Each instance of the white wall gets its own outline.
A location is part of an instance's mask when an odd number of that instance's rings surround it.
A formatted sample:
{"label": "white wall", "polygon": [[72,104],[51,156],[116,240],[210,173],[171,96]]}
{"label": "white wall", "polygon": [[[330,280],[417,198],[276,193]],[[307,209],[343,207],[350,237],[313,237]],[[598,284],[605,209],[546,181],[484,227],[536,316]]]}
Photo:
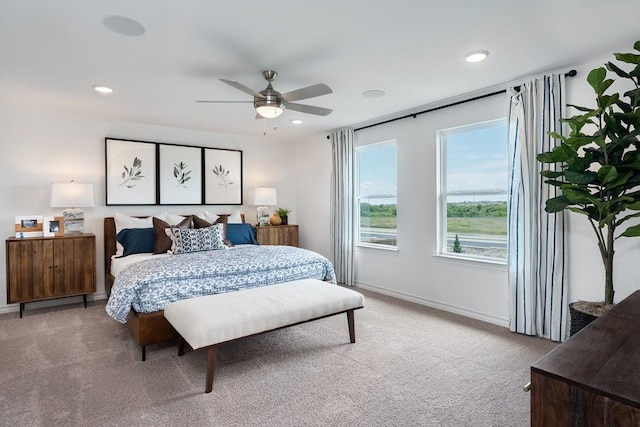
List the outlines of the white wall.
{"label": "white wall", "polygon": [[[61,209],[49,207],[51,182],[67,182],[72,179],[80,183],[93,183],[95,191],[95,208],[85,208],[85,231],[95,233],[97,240],[97,297],[104,297],[103,238],[103,218],[117,212],[139,215],[167,212],[187,214],[207,210],[219,213],[229,213],[239,209],[246,214],[248,222],[255,222],[255,207],[251,205],[251,188],[263,185],[277,188],[279,206],[292,209],[290,223],[297,223],[295,145],[260,136],[251,137],[219,134],[112,120],[78,113],[58,111],[21,110],[11,106],[0,105],[0,230],[5,238],[14,236],[14,220],[16,215],[60,215]],[[104,185],[104,140],[107,136],[111,137],[209,147],[238,149],[243,150],[244,206],[153,206],[137,207],[105,206]],[[6,306],[6,288],[5,245],[0,248],[0,308],[0,312],[17,310],[17,305]]]}
{"label": "white wall", "polygon": [[[398,253],[358,247],[355,256],[356,281],[359,286],[507,326],[508,312],[506,267],[445,259],[433,256],[436,252],[436,130],[496,118],[487,116],[491,111],[502,108],[506,117],[506,97],[497,95],[488,102],[505,104],[501,107],[496,105],[475,109],[474,102],[455,107],[455,115],[446,109],[356,132],[357,144],[397,139],[398,145]],[[307,171],[298,184],[306,193],[298,197],[299,204],[313,204],[313,209],[304,210],[305,224],[314,224],[314,230],[300,230],[307,235],[308,248],[320,251],[329,248],[329,200],[319,205],[316,198],[328,198],[331,170],[331,145],[324,134],[298,145],[297,153],[298,169]],[[604,272],[593,232],[583,216],[570,213],[568,223],[569,302],[581,299],[602,300],[604,295]],[[621,238],[617,241],[615,267],[616,302],[640,288],[640,273],[635,264],[640,260],[640,239]],[[585,79],[591,69],[602,65],[613,57],[606,57],[574,68],[579,72],[576,77],[567,79],[567,102],[579,105],[594,105],[592,90]],[[621,47],[619,51],[628,51],[628,47]],[[310,173],[309,168],[316,171],[317,175]]]}
{"label": "white wall", "polygon": [[402,297],[455,311],[462,311],[470,315],[498,323],[504,323],[506,319],[507,302],[506,267],[454,260],[437,256],[437,170],[436,135],[438,130],[507,117],[507,94],[502,94],[475,101],[356,132],[356,146],[396,139],[397,143],[398,163],[397,197],[398,201],[398,251],[394,252],[368,248],[357,248],[355,252],[356,278],[357,285],[387,291]]}

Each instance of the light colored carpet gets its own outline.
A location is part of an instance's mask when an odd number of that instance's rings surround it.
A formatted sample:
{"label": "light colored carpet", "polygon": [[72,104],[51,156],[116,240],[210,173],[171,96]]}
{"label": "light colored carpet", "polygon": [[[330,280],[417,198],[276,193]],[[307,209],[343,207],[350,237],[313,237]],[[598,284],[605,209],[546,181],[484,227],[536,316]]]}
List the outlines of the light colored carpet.
{"label": "light colored carpet", "polygon": [[126,425],[263,426],[517,426],[529,425],[529,395],[521,389],[529,380],[530,364],[555,347],[554,342],[510,333],[504,328],[362,290],[366,298],[366,308],[356,311],[356,344],[350,344],[345,314],[245,339],[220,347],[218,354],[218,367],[212,393],[204,394],[206,351],[190,352],[178,359],[176,345],[149,346],[146,362],[140,362],[140,350],[129,337],[127,329],[110,318],[104,310],[104,301],[94,302],[85,310],[81,304],[26,311],[22,320],[17,313],[0,315],[0,424],[15,426],[122,426]]}

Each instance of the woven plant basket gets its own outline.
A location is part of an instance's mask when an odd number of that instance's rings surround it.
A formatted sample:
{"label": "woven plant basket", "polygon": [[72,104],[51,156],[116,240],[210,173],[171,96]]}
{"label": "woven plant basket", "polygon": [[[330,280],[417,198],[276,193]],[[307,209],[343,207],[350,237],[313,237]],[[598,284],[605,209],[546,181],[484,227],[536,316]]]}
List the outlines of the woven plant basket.
{"label": "woven plant basket", "polygon": [[572,336],[590,323],[599,317],[579,310],[575,308],[573,303],[569,305],[570,313],[570,336]]}
{"label": "woven plant basket", "polygon": [[613,307],[613,304],[606,304],[603,302],[581,301],[577,301],[569,304],[570,314],[570,337],[605,313]]}

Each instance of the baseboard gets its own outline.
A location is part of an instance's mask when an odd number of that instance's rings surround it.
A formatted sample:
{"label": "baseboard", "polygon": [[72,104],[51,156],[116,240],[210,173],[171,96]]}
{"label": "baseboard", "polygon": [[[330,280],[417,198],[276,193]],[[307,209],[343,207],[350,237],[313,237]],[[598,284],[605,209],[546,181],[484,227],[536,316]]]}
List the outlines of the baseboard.
{"label": "baseboard", "polygon": [[440,302],[417,296],[371,285],[360,282],[356,282],[356,287],[408,301],[445,311],[457,314],[508,328],[509,326],[509,320],[501,317],[493,316]]}
{"label": "baseboard", "polygon": [[[35,309],[52,307],[82,302],[82,296],[75,296],[73,297],[63,297],[54,299],[29,302],[29,309]],[[0,307],[0,314],[19,312],[19,304],[8,304]],[[87,301],[93,301],[105,299],[107,298],[106,293],[87,294]]]}

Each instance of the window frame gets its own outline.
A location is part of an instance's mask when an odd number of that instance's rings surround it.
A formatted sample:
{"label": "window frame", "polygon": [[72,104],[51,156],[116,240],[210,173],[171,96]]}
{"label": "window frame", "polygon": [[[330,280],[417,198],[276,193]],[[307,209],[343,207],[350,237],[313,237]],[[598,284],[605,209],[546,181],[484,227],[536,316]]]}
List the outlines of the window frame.
{"label": "window frame", "polygon": [[[453,196],[492,195],[505,195],[508,199],[508,185],[504,190],[493,190],[489,189],[481,190],[477,190],[447,191],[447,151],[446,136],[454,133],[463,132],[470,129],[479,129],[492,127],[499,124],[508,125],[507,118],[503,117],[501,118],[467,124],[450,128],[438,130],[436,137],[437,144],[436,149],[438,171],[437,176],[437,249],[436,254],[441,257],[452,258],[468,261],[505,265],[507,264],[507,257],[501,258],[469,254],[457,253],[452,251],[448,251],[447,232],[447,198]],[[508,137],[505,133],[505,143],[508,145]],[[508,241],[508,226],[507,228],[507,243]],[[508,175],[508,168],[504,173]],[[508,146],[506,148],[508,153]]]}
{"label": "window frame", "polygon": [[[355,146],[354,167],[355,176],[354,185],[354,246],[358,247],[378,249],[392,251],[398,251],[398,232],[397,211],[398,207],[397,188],[398,161],[397,159],[398,147],[396,138],[388,140]],[[360,205],[362,197],[360,193],[360,152],[365,150],[386,145],[393,145],[396,152],[396,168],[395,172],[396,178],[396,190],[395,194],[374,194],[379,198],[385,198],[394,197],[396,200],[396,224],[395,233],[396,243],[395,245],[367,242],[361,241],[361,224]],[[366,198],[370,199],[371,195]]]}

